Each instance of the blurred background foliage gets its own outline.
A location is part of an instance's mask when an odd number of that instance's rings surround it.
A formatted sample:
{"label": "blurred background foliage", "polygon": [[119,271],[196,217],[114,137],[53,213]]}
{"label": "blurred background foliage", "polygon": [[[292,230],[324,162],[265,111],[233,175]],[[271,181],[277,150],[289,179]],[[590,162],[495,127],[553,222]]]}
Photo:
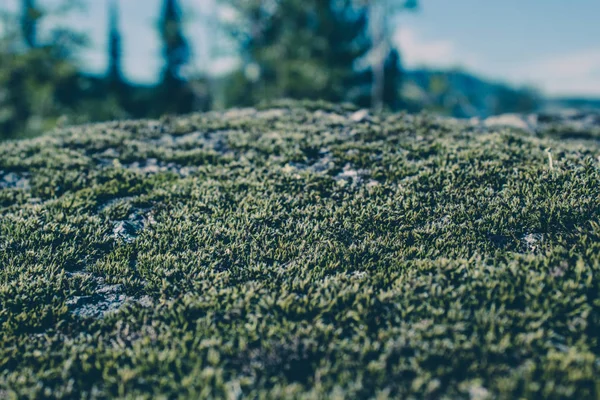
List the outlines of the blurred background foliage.
{"label": "blurred background foliage", "polygon": [[62,14],[80,12],[86,7],[83,0],[66,0],[51,9],[35,0],[21,0],[18,16],[0,8],[3,29],[0,33],[0,139],[35,136],[60,125],[127,118],[142,118],[239,106],[250,106],[282,98],[295,99],[317,99],[335,102],[349,102],[365,108],[417,111],[426,109],[458,117],[479,117],[508,112],[530,112],[540,107],[541,97],[535,90],[527,88],[518,89],[498,83],[488,82],[462,71],[404,70],[401,50],[392,46],[393,16],[403,12],[419,12],[417,0],[220,0],[220,5],[234,11],[235,18],[216,22],[222,35],[214,41],[225,39],[240,62],[238,68],[225,76],[210,76],[204,73],[186,72],[186,67],[195,62],[185,33],[182,11],[178,0],[163,0],[156,28],[162,42],[162,71],[156,85],[141,85],[128,81],[123,73],[118,1],[110,0],[108,27],[108,67],[104,74],[97,75],[82,70],[78,58],[81,49],[88,45],[85,34],[66,26],[57,26],[42,35],[38,27],[45,18]]}

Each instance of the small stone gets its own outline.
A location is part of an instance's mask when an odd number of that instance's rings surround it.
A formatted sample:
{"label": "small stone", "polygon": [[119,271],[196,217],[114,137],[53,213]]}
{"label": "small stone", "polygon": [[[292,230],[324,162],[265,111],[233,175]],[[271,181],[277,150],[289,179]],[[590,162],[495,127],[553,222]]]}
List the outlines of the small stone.
{"label": "small stone", "polygon": [[535,131],[534,127],[527,118],[521,116],[516,114],[506,114],[492,117],[490,117],[484,120],[484,125],[487,127],[510,127],[520,129],[530,133],[532,133]]}
{"label": "small stone", "polygon": [[355,122],[361,122],[367,118],[368,116],[368,110],[364,109],[363,109],[353,113],[350,117],[351,120]]}
{"label": "small stone", "polygon": [[113,236],[122,240],[127,243],[131,243],[137,238],[139,231],[143,228],[139,222],[131,220],[127,220],[125,221],[117,221],[114,226],[113,231]]}
{"label": "small stone", "polygon": [[555,278],[563,277],[568,268],[568,263],[565,261],[561,261],[560,265],[554,268],[550,271],[550,275]]}
{"label": "small stone", "polygon": [[543,234],[537,233],[530,233],[523,236],[522,240],[527,250],[531,252],[535,252],[535,251],[539,250],[540,245],[543,240]]}
{"label": "small stone", "polygon": [[365,271],[355,271],[350,274],[350,276],[351,278],[356,279],[362,279],[366,277],[367,276],[367,272]]}
{"label": "small stone", "polygon": [[470,399],[475,400],[481,400],[488,399],[490,396],[489,391],[485,388],[479,385],[474,385],[469,388],[468,392],[469,392]]}
{"label": "small stone", "polygon": [[9,172],[3,176],[0,175],[0,189],[6,188],[17,189],[29,190],[30,188],[29,178],[25,174],[21,174],[13,172]]}
{"label": "small stone", "polygon": [[147,295],[145,295],[136,300],[138,304],[139,304],[143,307],[152,307],[153,305],[153,301],[151,297]]}

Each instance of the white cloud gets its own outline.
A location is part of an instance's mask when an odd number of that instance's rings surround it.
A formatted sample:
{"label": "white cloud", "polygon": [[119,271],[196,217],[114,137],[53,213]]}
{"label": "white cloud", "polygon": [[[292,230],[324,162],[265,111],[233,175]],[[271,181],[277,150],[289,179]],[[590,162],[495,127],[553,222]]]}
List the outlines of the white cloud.
{"label": "white cloud", "polygon": [[456,66],[475,67],[477,62],[474,56],[461,52],[454,42],[448,39],[432,39],[424,37],[420,32],[410,27],[403,26],[397,29],[393,38],[394,43],[398,46],[402,53],[403,62],[408,68],[424,67],[422,66],[447,68]]}
{"label": "white cloud", "polygon": [[416,29],[404,26],[398,29],[394,36],[394,42],[401,50],[404,64],[410,68],[422,67],[439,68],[449,68],[460,66],[481,76],[509,82],[516,85],[529,85],[537,87],[547,94],[554,96],[600,96],[600,47],[579,50],[532,59],[525,56],[516,61],[514,57],[504,60],[487,60],[473,54],[457,45],[454,41],[446,38],[429,38]]}
{"label": "white cloud", "polygon": [[562,54],[558,54],[524,62],[506,71],[507,76],[514,81],[532,83],[543,88],[549,95],[579,95],[596,96],[600,95],[600,48],[589,48],[591,49],[578,50]]}

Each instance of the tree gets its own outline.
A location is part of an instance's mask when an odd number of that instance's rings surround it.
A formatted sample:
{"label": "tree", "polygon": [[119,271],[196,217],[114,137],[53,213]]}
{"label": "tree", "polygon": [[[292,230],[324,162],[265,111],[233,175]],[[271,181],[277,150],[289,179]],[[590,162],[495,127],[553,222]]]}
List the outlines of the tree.
{"label": "tree", "polygon": [[228,6],[238,11],[240,18],[232,24],[227,25],[233,38],[238,42],[244,65],[233,77],[236,86],[228,89],[234,103],[252,104],[259,100],[283,97],[317,99],[322,99],[334,102],[350,101],[364,107],[380,108],[383,104],[395,109],[402,105],[398,97],[402,76],[399,53],[391,43],[393,18],[400,10],[416,8],[416,0],[281,0],[277,1],[245,0],[224,0]]}
{"label": "tree", "polygon": [[41,10],[37,8],[35,0],[22,0],[21,3],[21,21],[20,19],[21,32],[23,39],[29,48],[33,48],[37,47],[37,25],[38,21],[42,16]]}
{"label": "tree", "polygon": [[161,17],[159,24],[160,32],[163,44],[163,53],[164,65],[161,77],[159,94],[160,96],[157,100],[157,114],[190,112],[193,109],[194,97],[191,87],[183,76],[182,69],[190,60],[190,50],[188,42],[183,33],[180,9],[176,0],[165,0]]}
{"label": "tree", "polygon": [[[398,50],[393,47],[391,38],[393,34],[393,27],[397,27],[393,20],[400,12],[406,10],[415,10],[418,6],[418,0],[367,0],[370,9],[371,29],[371,34],[373,38],[374,59],[372,63],[373,79],[371,104],[374,109],[381,109],[384,105],[391,106],[385,98],[387,93],[388,97],[391,90],[398,90],[401,85],[400,64],[395,63],[390,57],[399,56]],[[391,83],[386,76],[390,76],[391,70],[388,69],[394,64],[397,64],[398,71],[394,73],[395,78],[393,84],[397,86],[393,88],[389,87]]]}
{"label": "tree", "polygon": [[22,1],[21,19],[9,13],[2,13],[3,34],[0,38],[0,137],[18,137],[34,135],[54,127],[61,117],[67,115],[79,116],[81,114],[74,111],[80,104],[80,77],[76,67],[74,55],[83,42],[81,36],[71,30],[57,26],[42,38],[38,36],[36,27],[40,20],[47,15],[57,15],[61,12],[67,12],[71,9],[59,3],[56,9],[42,12],[36,7],[35,1]]}
{"label": "tree", "polygon": [[252,98],[248,103],[255,103],[263,99],[274,99],[283,97],[315,99],[323,99],[336,102],[354,100],[360,97],[365,85],[364,78],[369,76],[356,71],[356,62],[367,54],[370,48],[367,7],[355,0],[283,0],[276,2],[252,0],[227,0],[228,5],[239,11],[240,19],[229,26],[231,35],[237,41],[245,66],[235,75],[238,82],[245,77],[246,83],[240,90],[241,94],[251,93]]}
{"label": "tree", "polygon": [[392,110],[397,110],[402,107],[402,102],[399,91],[400,91],[403,77],[402,68],[400,62],[400,56],[398,50],[392,47],[384,63],[383,88],[381,98],[383,105],[384,105]]}
{"label": "tree", "polygon": [[122,58],[121,37],[118,25],[118,8],[115,0],[110,2],[109,19],[109,58],[107,76],[108,81],[113,90],[120,91],[123,82],[122,67]]}
{"label": "tree", "polygon": [[343,1],[317,1],[318,7],[317,14],[320,20],[317,26],[317,37],[322,36],[326,45],[322,48],[317,50],[318,57],[323,59],[323,67],[329,69],[329,94],[324,99],[335,102],[348,101],[367,106],[361,99],[365,99],[366,90],[372,83],[370,77],[362,73],[357,67],[357,62],[366,56],[372,47],[372,41],[369,35],[368,27],[368,8],[351,0]]}

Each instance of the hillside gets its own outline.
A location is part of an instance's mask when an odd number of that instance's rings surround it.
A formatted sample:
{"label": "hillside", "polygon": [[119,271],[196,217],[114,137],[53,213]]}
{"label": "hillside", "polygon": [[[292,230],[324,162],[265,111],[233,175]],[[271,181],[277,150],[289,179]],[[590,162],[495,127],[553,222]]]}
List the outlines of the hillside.
{"label": "hillside", "polygon": [[500,82],[493,79],[478,76],[469,72],[455,69],[443,70],[421,69],[405,70],[404,83],[402,93],[408,108],[415,111],[424,110],[433,111],[460,118],[485,117],[507,113],[524,113],[538,111],[544,108],[546,101],[542,95],[532,88],[522,87],[515,87],[505,82]]}
{"label": "hillside", "polygon": [[33,140],[0,143],[0,398],[472,398],[598,398],[600,391],[600,122],[597,116],[530,117],[469,123],[425,115],[379,114],[321,103],[283,103],[260,110],[246,109],[140,121],[115,122],[67,128]]}

